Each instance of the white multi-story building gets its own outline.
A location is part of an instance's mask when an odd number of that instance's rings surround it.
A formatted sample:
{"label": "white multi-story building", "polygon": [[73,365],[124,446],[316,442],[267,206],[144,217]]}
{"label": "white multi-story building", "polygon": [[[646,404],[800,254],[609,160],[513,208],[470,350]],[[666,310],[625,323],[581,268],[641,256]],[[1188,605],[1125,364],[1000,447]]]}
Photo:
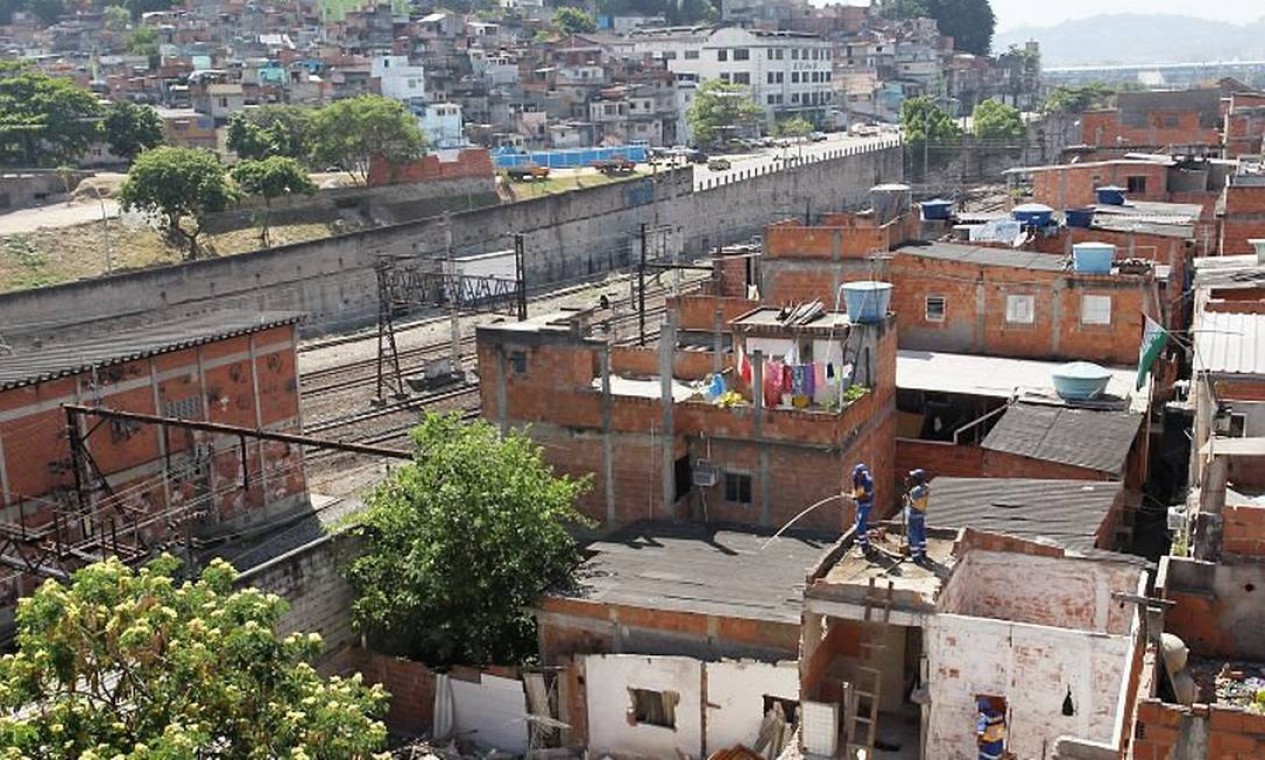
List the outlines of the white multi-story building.
{"label": "white multi-story building", "polygon": [[462,107],[454,103],[424,104],[420,119],[421,128],[427,136],[431,147],[438,149],[458,148],[468,144],[464,134]]}
{"label": "white multi-story building", "polygon": [[834,108],[832,44],[818,35],[786,31],[769,31],[728,27],[714,29],[692,27],[657,30],[640,30],[632,35],[637,53],[663,60],[679,80],[699,82],[715,79],[748,88],[750,95],[765,111],[767,124],[793,116],[801,116],[817,123],[824,123]]}
{"label": "white multi-story building", "polygon": [[426,101],[424,68],[420,65],[411,64],[407,56],[393,55],[377,55],[371,61],[370,76],[379,80],[379,91],[385,97],[400,101],[413,113],[420,116]]}

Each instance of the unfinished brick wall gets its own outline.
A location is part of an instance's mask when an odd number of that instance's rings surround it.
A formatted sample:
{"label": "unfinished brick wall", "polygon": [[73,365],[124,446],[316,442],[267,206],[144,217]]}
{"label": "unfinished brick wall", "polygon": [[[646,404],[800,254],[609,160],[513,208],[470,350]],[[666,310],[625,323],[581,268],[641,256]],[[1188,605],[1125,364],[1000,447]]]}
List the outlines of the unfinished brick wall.
{"label": "unfinished brick wall", "polygon": [[1168,201],[1168,167],[1155,163],[1122,160],[1041,168],[1033,173],[1033,200],[1059,210],[1096,204],[1096,188],[1104,186],[1128,187],[1131,179],[1136,183],[1144,183],[1145,189],[1127,193],[1126,197],[1132,201]]}
{"label": "unfinished brick wall", "polygon": [[1265,509],[1259,506],[1239,505],[1226,505],[1223,509],[1223,519],[1222,548],[1224,554],[1238,557],[1257,558],[1265,558]]}
{"label": "unfinished brick wall", "polygon": [[343,662],[343,673],[360,673],[368,684],[381,684],[390,695],[389,708],[384,721],[390,730],[407,735],[423,735],[432,731],[435,693],[434,673],[422,663],[406,659],[379,654],[358,647],[349,651]]}
{"label": "unfinished brick wall", "polygon": [[1110,147],[1119,144],[1141,147],[1148,146],[1158,148],[1173,145],[1193,145],[1216,146],[1220,144],[1220,135],[1215,127],[1203,126],[1198,111],[1175,109],[1156,109],[1146,114],[1145,125],[1123,125],[1118,109],[1081,113],[1081,143],[1087,145]]}
{"label": "unfinished brick wall", "polygon": [[1265,185],[1254,185],[1230,184],[1224,191],[1224,213],[1221,223],[1221,237],[1220,256],[1253,254],[1255,250],[1247,240],[1265,238]]}
{"label": "unfinished brick wall", "polygon": [[[891,310],[896,314],[902,347],[1034,359],[1079,359],[1109,364],[1135,364],[1144,313],[1156,313],[1158,293],[1153,277],[1132,275],[1099,276],[976,263],[899,252],[891,264],[893,291]],[[1082,317],[1083,296],[1111,297],[1110,325],[1085,324]],[[1034,303],[1034,320],[1030,325],[1006,321],[1007,298],[1012,295],[1031,295]],[[928,297],[944,298],[944,319],[929,319],[926,307]]]}
{"label": "unfinished brick wall", "polygon": [[1265,606],[1260,602],[1265,590],[1265,565],[1253,562],[1216,565],[1191,559],[1168,556],[1162,559],[1154,594],[1175,603],[1165,613],[1165,630],[1181,638],[1196,656],[1248,659],[1265,659]]}
{"label": "unfinished brick wall", "polygon": [[393,167],[376,156],[370,163],[367,185],[373,187],[385,185],[484,177],[490,179],[494,177],[495,172],[490,153],[485,148],[467,148],[459,151],[455,160],[443,161],[438,154],[432,153],[405,165]]}
{"label": "unfinished brick wall", "polygon": [[966,445],[957,445],[950,442],[930,441],[905,438],[898,438],[896,442],[896,473],[905,473],[917,468],[925,469],[932,478],[941,476],[954,477],[983,477],[983,462],[984,450],[978,446]]}
{"label": "unfinished brick wall", "polygon": [[[1209,760],[1254,760],[1265,755],[1265,715],[1227,706],[1197,704],[1190,707],[1164,703],[1155,698],[1145,698],[1138,701],[1130,758],[1134,760],[1170,760],[1179,746],[1190,746],[1189,736],[1206,735],[1206,755],[1201,755]],[[1196,728],[1195,722],[1206,723],[1206,728]]]}

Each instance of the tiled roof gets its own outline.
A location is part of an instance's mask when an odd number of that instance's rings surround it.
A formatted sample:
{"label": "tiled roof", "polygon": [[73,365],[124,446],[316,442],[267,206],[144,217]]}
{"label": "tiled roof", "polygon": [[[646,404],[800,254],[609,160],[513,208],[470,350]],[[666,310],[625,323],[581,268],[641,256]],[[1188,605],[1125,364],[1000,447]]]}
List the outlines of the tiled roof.
{"label": "tiled roof", "polygon": [[103,367],[122,363],[300,321],[303,315],[290,312],[221,311],[144,327],[116,331],[40,348],[24,350],[8,356],[0,356],[0,390],[38,383]]}

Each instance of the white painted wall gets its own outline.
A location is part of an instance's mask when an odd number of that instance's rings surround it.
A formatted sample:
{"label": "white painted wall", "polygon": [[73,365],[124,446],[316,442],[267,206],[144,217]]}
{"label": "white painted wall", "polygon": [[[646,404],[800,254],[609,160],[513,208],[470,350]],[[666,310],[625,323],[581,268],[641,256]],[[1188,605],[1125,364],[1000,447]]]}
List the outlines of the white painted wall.
{"label": "white painted wall", "polygon": [[[590,757],[600,757],[606,752],[650,758],[676,758],[680,752],[696,758],[702,755],[701,697],[702,662],[687,657],[653,657],[633,655],[589,655],[584,658],[586,681]],[[629,723],[628,713],[632,706],[629,688],[676,692],[681,696],[677,706],[675,729]]]}
{"label": "white painted wall", "polygon": [[524,717],[528,710],[522,681],[482,674],[480,684],[450,678],[454,704],[454,728],[457,736],[487,746],[517,754],[525,753],[528,748],[528,728]]}
{"label": "white painted wall", "polygon": [[773,664],[746,661],[728,662],[706,664],[707,711],[706,724],[707,752],[712,752],[741,743],[749,747],[754,746],[764,715],[764,699],[766,695],[795,701],[799,700],[799,681],[797,662],[784,662]]}
{"label": "white painted wall", "polygon": [[[1111,741],[1131,640],[1128,635],[1109,635],[940,613],[930,619],[924,631],[930,674],[931,712],[926,757],[941,760],[975,760],[975,695],[994,694],[1006,697],[1011,710],[1008,748],[1022,758],[1048,756],[1057,737],[1065,735],[1102,742]],[[1062,715],[1062,706],[1069,686],[1077,713],[1069,718]]]}

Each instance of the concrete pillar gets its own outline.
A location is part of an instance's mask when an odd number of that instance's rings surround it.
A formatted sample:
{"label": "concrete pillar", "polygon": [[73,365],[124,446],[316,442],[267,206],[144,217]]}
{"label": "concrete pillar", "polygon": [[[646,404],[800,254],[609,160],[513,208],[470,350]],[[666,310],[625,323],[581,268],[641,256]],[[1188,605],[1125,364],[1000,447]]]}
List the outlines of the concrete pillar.
{"label": "concrete pillar", "polygon": [[713,373],[720,373],[723,368],[723,353],[724,345],[723,336],[724,314],[721,309],[715,309],[713,317],[713,326],[714,336],[712,369]]}
{"label": "concrete pillar", "polygon": [[496,348],[497,367],[495,391],[496,395],[497,415],[498,425],[502,435],[506,435],[508,431],[507,400],[507,388],[506,377],[508,369],[508,364],[504,346],[502,345]]}
{"label": "concrete pillar", "polygon": [[1068,291],[1066,279],[1059,279],[1054,282],[1052,294],[1051,317],[1050,317],[1052,328],[1050,332],[1051,336],[1050,350],[1052,355],[1058,357],[1061,347],[1061,340],[1063,304],[1062,299]]}
{"label": "concrete pillar", "polygon": [[824,616],[804,610],[802,617],[799,662],[800,685],[802,689],[808,673],[807,669],[814,654],[820,645],[825,632]]}
{"label": "concrete pillar", "polygon": [[1199,493],[1199,512],[1197,513],[1192,537],[1194,554],[1197,559],[1216,562],[1220,557],[1222,545],[1222,511],[1224,506],[1228,479],[1228,457],[1215,455],[1205,469]]}
{"label": "concrete pillar", "polygon": [[602,457],[604,492],[607,520],[612,523],[616,521],[615,489],[613,467],[614,452],[613,441],[613,409],[610,374],[610,343],[605,343],[600,354],[602,405],[601,409],[603,437],[602,444],[603,453]]}
{"label": "concrete pillar", "polygon": [[673,377],[673,362],[676,339],[676,313],[669,310],[661,327],[659,353],[659,364],[663,410],[662,489],[665,518],[675,519],[675,465],[673,411],[674,402],[672,393]]}

